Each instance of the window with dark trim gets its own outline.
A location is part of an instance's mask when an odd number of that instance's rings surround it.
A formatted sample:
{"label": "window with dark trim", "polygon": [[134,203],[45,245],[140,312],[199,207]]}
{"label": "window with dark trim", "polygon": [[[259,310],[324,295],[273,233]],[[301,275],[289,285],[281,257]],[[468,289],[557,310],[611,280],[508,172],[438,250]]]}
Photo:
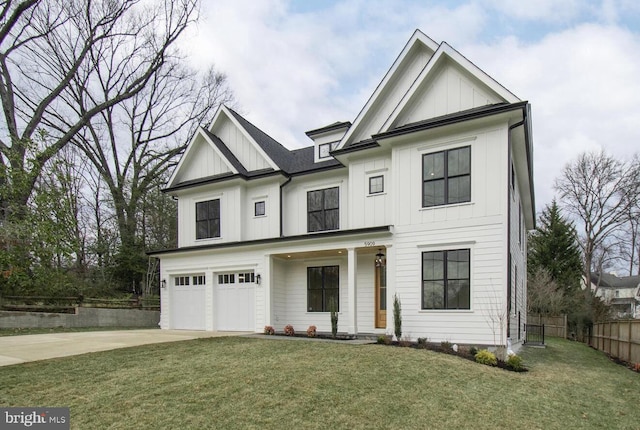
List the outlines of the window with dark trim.
{"label": "window with dark trim", "polygon": [[190,277],[188,276],[178,276],[174,278],[174,285],[177,286],[189,286],[190,282]]}
{"label": "window with dark trim", "polygon": [[239,273],[238,276],[238,283],[255,283],[255,276],[254,272],[246,272],[244,273]]}
{"label": "window with dark trim", "polygon": [[461,249],[459,250],[435,251],[422,253],[422,309],[470,309],[470,249]]}
{"label": "window with dark trim", "polygon": [[266,210],[265,201],[259,201],[254,203],[254,216],[263,216],[266,214]]}
{"label": "window with dark trim", "polygon": [[327,158],[331,156],[330,151],[334,150],[339,142],[330,142],[332,143],[327,143],[318,145],[318,158]]}
{"label": "window with dark trim", "polygon": [[424,154],[422,159],[423,171],[423,190],[422,207],[430,207],[471,201],[471,146],[459,148],[434,153]]}
{"label": "window with dark trim", "polygon": [[518,283],[518,266],[516,265],[514,269],[514,307],[514,311],[518,309],[517,307],[517,303]]}
{"label": "window with dark trim", "polygon": [[369,177],[369,194],[375,194],[384,192],[384,176],[382,175],[378,175],[380,176],[375,176]]}
{"label": "window with dark trim", "polygon": [[206,279],[205,275],[195,275],[192,277],[193,285],[205,285],[206,281]]}
{"label": "window with dark trim", "polygon": [[307,312],[329,312],[332,301],[335,305],[335,310],[339,312],[339,266],[321,266],[319,267],[307,267],[307,274],[308,285],[307,296]]}
{"label": "window with dark trim", "polygon": [[218,199],[196,203],[196,239],[202,239],[220,237],[220,200]]}
{"label": "window with dark trim", "polygon": [[218,283],[219,285],[228,284],[234,284],[235,282],[235,274],[220,274],[222,275],[218,275]]}
{"label": "window with dark trim", "polygon": [[308,228],[308,232],[312,232],[330,230],[335,230],[339,228],[339,187],[335,187],[326,189],[310,191],[307,194]]}

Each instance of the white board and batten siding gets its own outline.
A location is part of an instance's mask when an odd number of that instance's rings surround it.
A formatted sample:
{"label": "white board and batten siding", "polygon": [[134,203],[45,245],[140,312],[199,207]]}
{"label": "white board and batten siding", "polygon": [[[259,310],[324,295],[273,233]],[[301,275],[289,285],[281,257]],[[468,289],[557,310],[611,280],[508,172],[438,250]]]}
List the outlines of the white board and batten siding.
{"label": "white board and batten siding", "polygon": [[393,126],[397,127],[430,118],[437,117],[504,101],[496,95],[489,89],[470,74],[448,60],[443,60],[430,77],[422,82],[403,111],[394,122]]}
{"label": "white board and batten siding", "polygon": [[[523,341],[525,336],[524,325],[527,317],[526,290],[527,264],[526,260],[527,240],[527,236],[524,224],[524,219],[525,215],[522,206],[520,189],[520,185],[516,177],[513,182],[515,186],[513,189],[509,182],[511,205],[511,209],[509,217],[510,226],[510,239],[509,248],[511,255],[511,281],[512,285],[510,322],[512,343],[515,344]],[[509,165],[509,178],[511,174],[511,165]],[[520,319],[517,317],[520,312]]]}
{"label": "white board and batten siding", "polygon": [[[506,195],[507,177],[504,173],[504,167],[507,163],[507,124],[451,135],[445,139],[433,139],[400,146],[393,149],[393,165],[395,176],[393,192],[399,195],[395,210],[395,291],[401,299],[403,312],[403,333],[412,338],[425,337],[433,341],[450,341],[454,343],[493,344],[500,338],[494,340],[490,326],[490,311],[505,303],[506,263]],[[422,252],[470,248],[470,278],[471,286],[469,310],[421,310]],[[471,145],[471,202],[422,209],[422,154],[459,147]]]}
{"label": "white board and batten siding", "polygon": [[224,160],[219,155],[212,146],[202,134],[201,132],[197,132],[193,146],[190,150],[174,181],[176,183],[188,181],[210,176],[227,173],[232,171]]}
{"label": "white board and batten siding", "polygon": [[[251,181],[247,183],[244,195],[245,200],[243,206],[245,208],[243,212],[237,212],[234,216],[241,218],[243,227],[241,231],[243,241],[279,237],[280,220],[279,216],[280,206],[279,183],[274,180],[268,181]],[[256,216],[255,213],[255,204],[258,202],[264,202],[265,206],[265,214]]]}
{"label": "white board and batten siding", "polygon": [[[354,229],[388,225],[393,224],[392,219],[394,205],[393,200],[393,172],[391,168],[391,156],[379,156],[374,158],[369,158],[351,162],[349,168],[349,188],[351,192],[349,196],[349,226]],[[383,193],[369,194],[369,178],[382,176],[384,189]]]}
{"label": "white board and batten siding", "polygon": [[287,186],[283,188],[283,199],[284,219],[283,232],[285,236],[294,236],[308,234],[307,215],[307,193],[311,191],[336,187],[339,187],[340,217],[339,224],[340,230],[345,230],[350,228],[348,221],[349,219],[349,209],[348,205],[349,193],[349,184],[348,173],[346,169],[338,169],[321,174],[297,177],[292,180]]}

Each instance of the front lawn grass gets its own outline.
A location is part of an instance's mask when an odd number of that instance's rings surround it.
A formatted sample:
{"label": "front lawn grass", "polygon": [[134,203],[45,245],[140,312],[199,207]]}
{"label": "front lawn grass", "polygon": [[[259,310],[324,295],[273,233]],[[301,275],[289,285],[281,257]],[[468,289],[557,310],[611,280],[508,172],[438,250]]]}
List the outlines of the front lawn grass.
{"label": "front lawn grass", "polygon": [[230,337],[151,345],[0,368],[0,406],[70,406],[72,429],[135,429],[148,428],[177,429],[247,429],[405,428],[454,429],[571,429],[575,428],[638,429],[640,425],[640,375],[609,361],[604,355],[581,344],[551,339],[547,349],[526,349],[522,354],[530,372],[516,373],[481,365],[456,357],[425,350],[378,345],[350,345],[299,340],[262,339]]}

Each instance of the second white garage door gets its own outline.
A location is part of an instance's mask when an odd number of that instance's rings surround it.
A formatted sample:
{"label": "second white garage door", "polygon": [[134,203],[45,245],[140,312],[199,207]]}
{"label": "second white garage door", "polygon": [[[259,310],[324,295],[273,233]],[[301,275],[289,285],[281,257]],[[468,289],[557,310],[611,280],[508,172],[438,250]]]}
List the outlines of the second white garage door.
{"label": "second white garage door", "polygon": [[253,272],[225,273],[217,275],[216,296],[217,331],[255,331],[255,318],[254,314],[255,304],[255,276]]}

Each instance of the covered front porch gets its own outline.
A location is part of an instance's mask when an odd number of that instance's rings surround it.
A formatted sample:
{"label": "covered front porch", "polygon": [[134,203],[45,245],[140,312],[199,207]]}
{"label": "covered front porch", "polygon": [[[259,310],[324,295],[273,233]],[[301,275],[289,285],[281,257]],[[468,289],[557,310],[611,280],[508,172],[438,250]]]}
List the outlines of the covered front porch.
{"label": "covered front porch", "polygon": [[338,312],[338,332],[350,334],[385,334],[392,325],[391,308],[387,312],[388,304],[392,303],[393,290],[392,273],[394,258],[393,248],[390,243],[377,243],[373,241],[363,241],[363,246],[348,246],[344,247],[326,246],[320,249],[273,253],[267,256],[265,291],[265,314],[266,325],[271,325],[278,331],[282,331],[285,325],[291,324],[296,331],[305,331],[310,325],[315,325],[320,332],[331,332],[330,310],[333,304]]}

